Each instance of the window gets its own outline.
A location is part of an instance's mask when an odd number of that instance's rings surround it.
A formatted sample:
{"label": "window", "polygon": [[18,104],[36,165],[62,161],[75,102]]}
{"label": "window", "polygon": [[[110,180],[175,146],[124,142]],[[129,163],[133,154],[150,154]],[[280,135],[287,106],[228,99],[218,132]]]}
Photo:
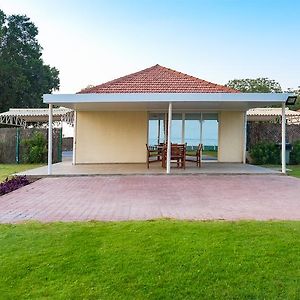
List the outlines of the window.
{"label": "window", "polygon": [[165,142],[165,114],[163,113],[151,113],[150,115],[149,113],[148,134],[148,144],[151,145],[157,145],[157,144]]}
{"label": "window", "polygon": [[[216,149],[218,145],[218,113],[203,113],[199,112],[181,113],[174,112],[172,115],[171,142],[174,143],[187,143],[188,146],[197,146],[200,142],[206,147],[210,149]],[[167,113],[149,113],[149,124],[148,141],[149,145],[154,145],[165,142],[166,138],[166,127]]]}

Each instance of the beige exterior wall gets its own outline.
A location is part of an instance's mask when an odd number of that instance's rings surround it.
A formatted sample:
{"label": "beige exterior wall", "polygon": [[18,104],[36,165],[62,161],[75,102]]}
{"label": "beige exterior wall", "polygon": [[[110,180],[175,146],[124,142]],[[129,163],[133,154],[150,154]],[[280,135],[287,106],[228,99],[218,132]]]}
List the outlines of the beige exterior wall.
{"label": "beige exterior wall", "polygon": [[147,143],[148,119],[147,112],[100,112],[94,111],[82,112],[78,111],[77,116],[76,141],[76,163],[144,163],[146,160],[146,151],[145,144]]}
{"label": "beige exterior wall", "polygon": [[224,111],[219,114],[219,138],[218,136],[219,142],[218,161],[223,162],[243,162],[244,140],[244,112],[230,112]]}

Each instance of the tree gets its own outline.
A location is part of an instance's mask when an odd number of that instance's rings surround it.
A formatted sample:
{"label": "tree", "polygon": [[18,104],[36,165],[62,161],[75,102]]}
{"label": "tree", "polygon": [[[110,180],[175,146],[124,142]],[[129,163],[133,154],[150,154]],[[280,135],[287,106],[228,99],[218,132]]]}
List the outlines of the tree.
{"label": "tree", "polygon": [[96,85],[88,84],[86,87],[81,89],[80,92],[82,92],[86,90],[94,87]]}
{"label": "tree", "polygon": [[231,80],[225,85],[227,86],[235,89],[245,93],[255,93],[253,92],[262,93],[271,93],[282,92],[282,90],[280,84],[274,80],[273,80],[266,78],[258,78],[256,79],[237,79]]}
{"label": "tree", "polygon": [[[258,78],[256,79],[237,79],[231,80],[225,85],[227,86],[235,89],[245,93],[250,93],[254,92],[263,93],[269,93],[282,92],[282,90],[280,84],[274,80],[271,80],[267,78]],[[286,92],[293,93],[297,95],[297,100],[295,104],[295,105],[288,107],[292,110],[299,110],[300,108],[300,87],[299,85],[297,89],[293,89],[289,88]]]}
{"label": "tree", "polygon": [[38,31],[37,27],[32,23],[28,17],[20,15],[5,16],[4,12],[0,9],[0,112],[5,111],[12,107],[26,108],[33,107],[43,107],[42,96],[45,93],[49,93],[59,88],[59,71],[54,67],[44,64],[42,57],[42,48],[39,44],[37,39]]}

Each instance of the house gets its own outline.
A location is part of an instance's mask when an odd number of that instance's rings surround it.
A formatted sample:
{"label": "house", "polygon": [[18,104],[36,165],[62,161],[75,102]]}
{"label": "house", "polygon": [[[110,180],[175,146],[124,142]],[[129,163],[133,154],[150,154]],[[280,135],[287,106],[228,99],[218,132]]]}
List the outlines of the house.
{"label": "house", "polygon": [[[241,93],[228,87],[212,83],[159,65],[156,65],[143,70],[96,86],[85,89],[76,94],[44,94],[44,102],[49,104],[49,161],[48,172],[51,173],[51,140],[52,106],[56,105],[74,109],[74,125],[75,129],[74,142],[73,164],[129,163],[145,163],[146,159],[145,145],[148,141],[149,120],[156,119],[164,128],[163,140],[170,144],[172,140],[172,123],[179,120],[182,125],[181,141],[185,143],[185,137],[187,120],[193,119],[199,120],[201,125],[203,119],[215,119],[218,123],[218,162],[230,162],[245,163],[246,127],[246,111],[251,108],[262,107],[281,103],[284,109],[289,94],[285,93]],[[167,157],[167,173],[170,173],[170,155]],[[283,138],[285,141],[285,122],[283,122]],[[162,138],[158,135],[158,141]],[[170,153],[170,146],[167,152]]]}

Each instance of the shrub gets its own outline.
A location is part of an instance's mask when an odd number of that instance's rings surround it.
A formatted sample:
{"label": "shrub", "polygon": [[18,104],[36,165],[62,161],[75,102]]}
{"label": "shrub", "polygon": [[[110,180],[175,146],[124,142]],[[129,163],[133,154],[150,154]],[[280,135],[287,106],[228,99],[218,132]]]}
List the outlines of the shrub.
{"label": "shrub", "polygon": [[290,154],[290,163],[293,164],[300,164],[300,140],[295,142],[292,145],[292,150]]}
{"label": "shrub", "polygon": [[44,136],[41,132],[35,132],[32,138],[26,139],[22,141],[22,143],[26,148],[26,150],[24,156],[24,162],[29,163],[42,163],[46,162],[47,144],[46,138]]}
{"label": "shrub", "polygon": [[280,162],[280,151],[279,147],[277,147],[275,143],[265,142],[260,142],[253,146],[250,151],[250,155],[252,159],[254,164],[279,164]]}
{"label": "shrub", "polygon": [[0,183],[0,196],[10,192],[17,189],[30,183],[26,176],[15,176],[10,179],[6,178],[6,179],[4,182]]}

